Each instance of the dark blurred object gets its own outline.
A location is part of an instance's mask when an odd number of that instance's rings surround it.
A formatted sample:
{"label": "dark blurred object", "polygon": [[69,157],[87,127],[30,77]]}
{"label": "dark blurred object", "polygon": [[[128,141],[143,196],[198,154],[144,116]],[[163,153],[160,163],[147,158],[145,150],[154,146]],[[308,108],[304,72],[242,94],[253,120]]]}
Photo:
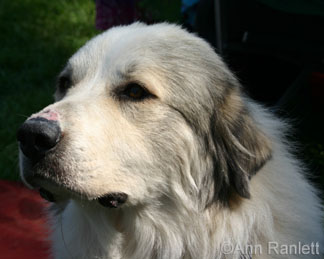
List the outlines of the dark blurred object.
{"label": "dark blurred object", "polygon": [[162,22],[179,23],[181,17],[180,13],[181,5],[181,0],[139,0],[137,6],[137,8],[140,14],[140,20],[145,22],[149,24],[153,23]]}
{"label": "dark blurred object", "polygon": [[96,28],[100,30],[106,30],[114,26],[131,24],[136,21],[144,22],[148,24],[167,21],[170,22],[179,22],[180,18],[180,8],[181,4],[180,0],[112,0],[96,0]]}
{"label": "dark blurred object", "polygon": [[324,138],[324,37],[323,29],[324,25],[324,0],[318,0],[202,0],[198,3],[195,29],[199,34],[213,45],[218,53],[220,53],[238,77],[251,97],[273,108],[278,113],[286,117],[292,118],[297,129],[293,140],[297,137],[298,141],[302,143],[302,147],[298,155],[309,163],[311,170],[322,174],[322,182],[324,187],[324,158],[323,154]]}
{"label": "dark blurred object", "polygon": [[324,111],[324,73],[318,72],[313,72],[311,75],[310,85],[312,98],[312,103],[313,103],[315,108],[319,111]]}
{"label": "dark blurred object", "polygon": [[[310,66],[314,67],[323,66],[321,62],[324,58],[324,36],[322,32],[324,27],[324,16],[318,15],[306,15],[293,12],[300,9],[303,3],[308,13],[312,10],[316,13],[324,13],[324,9],[315,10],[315,6],[324,7],[323,1],[291,1],[261,0],[260,1],[252,0],[241,1],[237,0],[201,0],[198,5],[197,14],[196,30],[198,34],[208,40],[225,59],[238,76],[254,98],[272,105],[276,104],[292,82],[296,79],[303,69]],[[290,5],[291,12],[285,12],[280,9],[287,10]],[[279,4],[280,10],[272,8]],[[268,5],[262,4],[267,1]]]}
{"label": "dark blurred object", "polygon": [[105,30],[114,26],[121,25],[125,25],[130,24],[136,20],[137,16],[136,12],[135,7],[137,0],[96,0],[96,28],[100,30]]}
{"label": "dark blurred object", "polygon": [[324,1],[322,0],[258,0],[258,1],[275,9],[281,10],[281,11],[299,14],[314,15],[324,15]]}
{"label": "dark blurred object", "polygon": [[183,25],[188,29],[191,31],[194,30],[195,24],[196,24],[196,20],[197,8],[199,0],[182,0],[181,3],[181,13],[183,20]]}

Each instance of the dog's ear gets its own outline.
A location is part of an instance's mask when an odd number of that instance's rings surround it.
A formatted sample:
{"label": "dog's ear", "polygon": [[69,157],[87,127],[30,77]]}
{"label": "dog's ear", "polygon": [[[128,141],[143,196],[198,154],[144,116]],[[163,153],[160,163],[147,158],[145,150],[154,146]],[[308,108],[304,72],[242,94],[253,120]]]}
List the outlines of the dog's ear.
{"label": "dog's ear", "polygon": [[233,189],[236,193],[245,198],[250,198],[249,185],[249,181],[252,176],[261,169],[266,162],[271,158],[271,144],[269,139],[260,129],[258,124],[251,115],[247,106],[246,106],[239,87],[234,87],[229,92],[217,106],[211,120],[211,126],[214,151],[214,160],[215,194],[220,199],[227,199]]}

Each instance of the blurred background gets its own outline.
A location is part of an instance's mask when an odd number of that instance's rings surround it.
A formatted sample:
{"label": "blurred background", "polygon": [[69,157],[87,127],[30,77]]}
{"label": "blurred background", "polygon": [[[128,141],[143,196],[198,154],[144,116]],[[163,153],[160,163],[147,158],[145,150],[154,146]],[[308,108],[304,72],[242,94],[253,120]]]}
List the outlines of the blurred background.
{"label": "blurred background", "polygon": [[166,21],[179,24],[206,39],[223,58],[237,76],[251,97],[269,107],[277,114],[288,119],[293,123],[295,130],[288,138],[297,143],[295,153],[309,168],[311,181],[320,188],[324,188],[324,0],[155,0],[58,0],[54,1],[36,0],[0,0],[0,175],[0,258],[48,258],[47,224],[42,209],[47,206],[37,193],[29,190],[19,183],[18,162],[18,151],[16,139],[16,132],[20,124],[29,116],[52,102],[56,77],[69,57],[90,38],[113,26],[131,23],[135,21],[143,21],[149,24]]}

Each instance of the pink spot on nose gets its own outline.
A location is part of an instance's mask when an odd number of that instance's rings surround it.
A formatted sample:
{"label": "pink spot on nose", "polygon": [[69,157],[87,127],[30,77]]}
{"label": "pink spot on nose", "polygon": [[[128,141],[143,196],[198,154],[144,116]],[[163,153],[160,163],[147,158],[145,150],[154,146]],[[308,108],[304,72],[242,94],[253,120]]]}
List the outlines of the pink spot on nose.
{"label": "pink spot on nose", "polygon": [[48,109],[49,110],[44,110],[38,113],[32,115],[29,119],[36,118],[43,118],[48,120],[57,121],[58,121],[59,117],[59,114],[56,112],[52,110]]}

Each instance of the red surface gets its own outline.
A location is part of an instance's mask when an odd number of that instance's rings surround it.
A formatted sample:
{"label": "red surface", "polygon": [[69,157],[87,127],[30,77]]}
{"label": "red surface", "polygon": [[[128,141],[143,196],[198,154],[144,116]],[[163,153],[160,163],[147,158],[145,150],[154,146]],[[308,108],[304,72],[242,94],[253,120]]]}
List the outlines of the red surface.
{"label": "red surface", "polygon": [[46,202],[41,198],[37,192],[29,190],[20,183],[0,180],[0,259],[45,259],[49,258],[49,243],[47,240],[48,232],[44,210],[46,206]]}

